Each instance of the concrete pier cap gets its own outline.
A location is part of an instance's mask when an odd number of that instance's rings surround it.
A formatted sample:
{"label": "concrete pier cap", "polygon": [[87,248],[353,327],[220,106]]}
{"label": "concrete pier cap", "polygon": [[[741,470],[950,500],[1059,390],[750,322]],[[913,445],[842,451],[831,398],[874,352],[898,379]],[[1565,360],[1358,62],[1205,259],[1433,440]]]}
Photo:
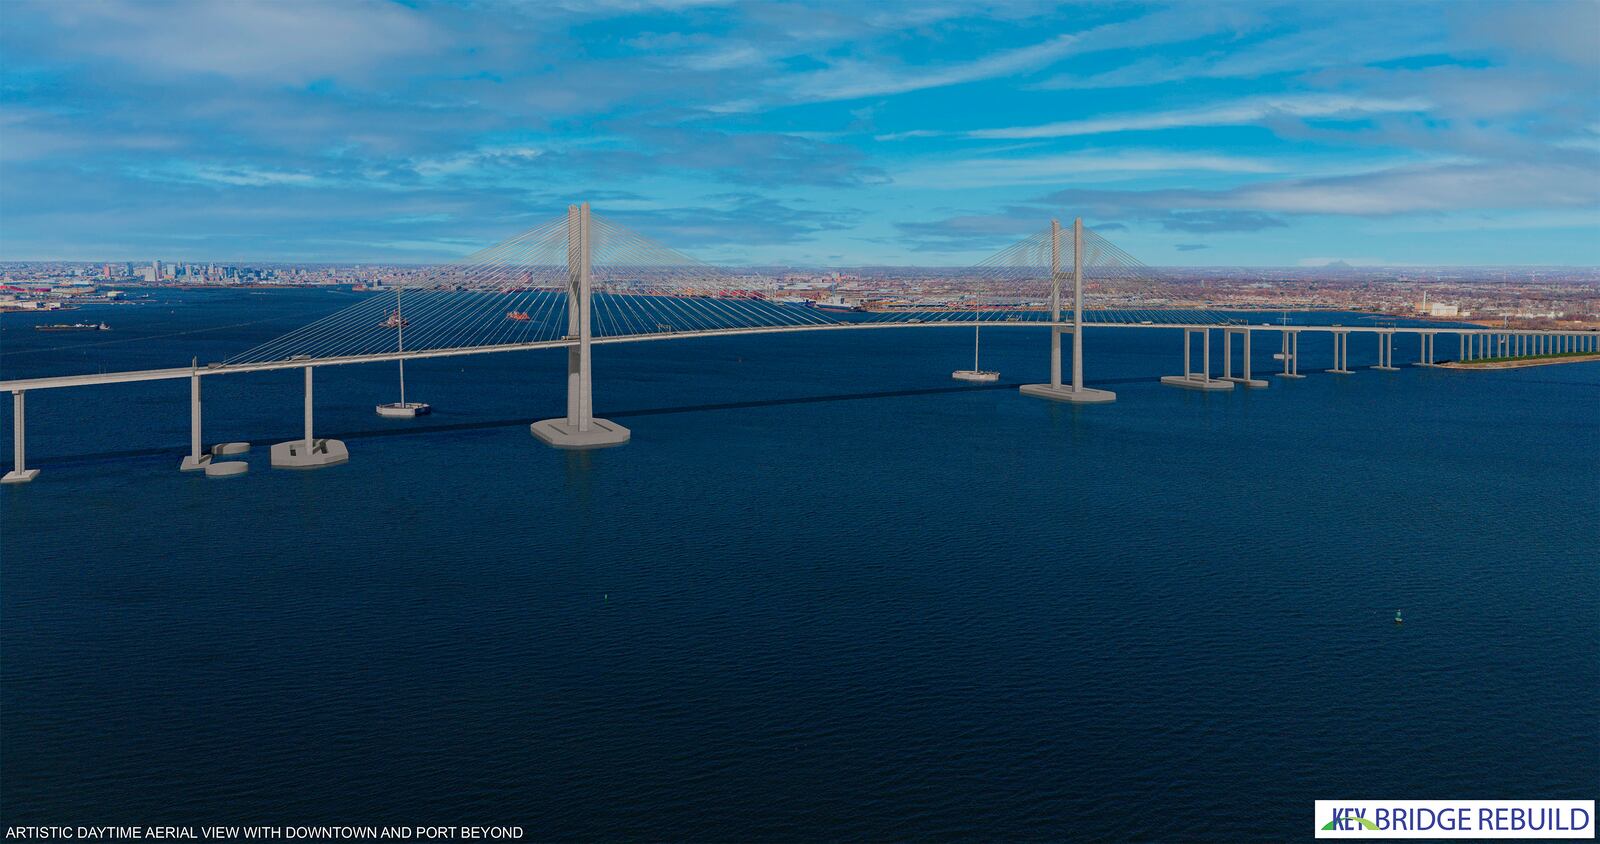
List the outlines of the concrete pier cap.
{"label": "concrete pier cap", "polygon": [[1076,404],[1094,404],[1115,402],[1117,394],[1107,390],[1084,388],[1074,391],[1071,385],[1030,384],[1019,386],[1019,392],[1023,395]]}
{"label": "concrete pier cap", "polygon": [[301,439],[273,445],[271,449],[271,464],[273,468],[304,469],[315,469],[347,462],[349,458],[348,450],[342,441],[334,439],[314,439],[309,441]]}
{"label": "concrete pier cap", "polygon": [[587,432],[569,424],[565,418],[541,420],[530,425],[530,433],[549,446],[573,450],[611,447],[628,443],[632,432],[624,426],[602,418],[591,418]]}

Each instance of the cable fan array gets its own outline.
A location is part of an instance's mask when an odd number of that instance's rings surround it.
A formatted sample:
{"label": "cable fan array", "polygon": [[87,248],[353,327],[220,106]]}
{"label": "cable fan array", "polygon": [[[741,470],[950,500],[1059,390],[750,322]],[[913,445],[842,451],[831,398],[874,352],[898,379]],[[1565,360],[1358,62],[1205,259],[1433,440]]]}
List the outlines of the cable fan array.
{"label": "cable fan array", "polygon": [[[852,312],[818,310],[802,301],[779,299],[771,279],[738,275],[692,258],[604,217],[590,215],[591,333],[597,338],[866,323],[1008,323],[1049,321],[1051,232],[1048,228],[1012,244],[963,272],[904,282],[899,294],[875,296]],[[284,361],[304,357],[316,359],[359,357],[397,352],[511,347],[559,340],[568,336],[569,224],[565,214],[494,245],[365,298],[349,307],[227,359],[229,365]],[[1147,267],[1097,233],[1084,230],[1084,279],[1102,292],[1119,285],[1154,284]],[[1224,324],[1234,320],[1213,310],[1086,310],[1089,323],[1153,323]],[[1062,318],[1070,320],[1073,255],[1070,231],[1061,232]]]}
{"label": "cable fan array", "polygon": [[[500,243],[368,297],[358,303],[227,359],[229,365],[311,358],[354,357],[402,351],[488,348],[554,341],[568,336],[568,221],[565,214]],[[826,324],[834,321],[814,310],[773,301],[769,281],[735,277],[724,269],[700,262],[602,217],[591,215],[591,332],[596,337]]]}
{"label": "cable fan array", "polygon": [[[958,277],[928,282],[903,300],[880,299],[867,304],[870,322],[944,322],[999,323],[1042,322],[1050,320],[1052,230],[1048,227],[993,254]],[[1120,286],[1156,285],[1150,269],[1104,237],[1086,228],[1083,242],[1085,287],[1094,286],[1100,294]],[[1147,323],[1224,324],[1234,320],[1219,312],[1172,309],[1085,309],[1084,319],[1087,324],[1134,324]],[[1072,279],[1074,259],[1071,229],[1061,229],[1059,256],[1062,320],[1072,319]]]}

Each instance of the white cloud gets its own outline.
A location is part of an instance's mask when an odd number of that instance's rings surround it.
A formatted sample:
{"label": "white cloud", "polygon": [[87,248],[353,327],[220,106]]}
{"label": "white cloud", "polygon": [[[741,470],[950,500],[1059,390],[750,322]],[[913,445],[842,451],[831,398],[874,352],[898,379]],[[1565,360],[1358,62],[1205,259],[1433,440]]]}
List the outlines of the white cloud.
{"label": "white cloud", "polygon": [[1221,154],[1131,150],[1117,151],[1094,151],[1054,155],[1003,158],[993,157],[947,161],[914,167],[892,174],[895,184],[907,187],[960,188],[1043,183],[1067,179],[1080,183],[1152,173],[1209,172],[1257,174],[1278,172],[1280,168],[1264,160]]}
{"label": "white cloud", "polygon": [[1249,125],[1278,116],[1301,118],[1344,118],[1387,113],[1423,112],[1429,110],[1430,102],[1419,98],[1379,98],[1321,94],[1255,98],[1190,109],[1125,114],[1031,126],[973,130],[961,134],[967,137],[985,139],[1020,139],[1066,137],[1129,131],[1146,131],[1203,126]]}
{"label": "white cloud", "polygon": [[272,2],[220,2],[197,0],[165,3],[106,0],[97,3],[65,2],[41,6],[68,35],[62,44],[76,55],[97,54],[119,60],[139,72],[211,75],[271,83],[300,83],[369,70],[376,64],[395,57],[437,50],[440,36],[417,14],[399,4],[366,0],[343,0],[331,3],[302,0],[276,0]]}
{"label": "white cloud", "polygon": [[968,63],[931,68],[889,70],[873,64],[851,61],[785,81],[782,86],[787,99],[806,102],[818,102],[897,94],[970,82],[1041,69],[1076,49],[1079,36],[1067,34],[1030,46],[996,53]]}

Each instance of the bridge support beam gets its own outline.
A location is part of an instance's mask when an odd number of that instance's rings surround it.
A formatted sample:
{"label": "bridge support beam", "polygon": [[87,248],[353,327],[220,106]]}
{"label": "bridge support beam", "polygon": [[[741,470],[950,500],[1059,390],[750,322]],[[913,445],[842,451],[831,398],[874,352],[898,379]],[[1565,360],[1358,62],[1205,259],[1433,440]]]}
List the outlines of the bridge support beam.
{"label": "bridge support beam", "polygon": [[1354,374],[1348,368],[1348,343],[1349,331],[1333,331],[1332,335],[1334,343],[1334,367],[1327,371],[1336,374]]}
{"label": "bridge support beam", "polygon": [[629,429],[611,421],[593,417],[592,405],[591,330],[592,280],[590,210],[588,203],[568,207],[568,339],[577,341],[576,345],[568,347],[567,412],[566,417],[537,421],[530,426],[531,433],[549,446],[566,449],[591,449],[620,445],[627,442],[631,435]]}
{"label": "bridge support beam", "polygon": [[[1162,384],[1188,389],[1209,391],[1230,390],[1234,389],[1234,382],[1230,380],[1216,379],[1211,378],[1210,358],[1210,330],[1206,328],[1187,328],[1183,328],[1183,375],[1163,376],[1160,380]],[[1202,368],[1198,371],[1193,370],[1191,359],[1191,336],[1197,332],[1202,338]]]}
{"label": "bridge support beam", "polygon": [[1382,371],[1397,371],[1398,367],[1393,365],[1393,346],[1394,334],[1390,332],[1381,332],[1377,333],[1378,341],[1379,363],[1371,368]]}
{"label": "bridge support beam", "polygon": [[31,482],[39,473],[39,469],[27,469],[26,464],[25,431],[25,390],[12,392],[13,400],[13,469],[0,478],[0,483],[10,484]]}
{"label": "bridge support beam", "polygon": [[332,439],[318,439],[313,436],[313,367],[309,365],[304,368],[304,435],[302,439],[277,444],[271,447],[271,465],[275,468],[312,469],[348,462],[348,451],[343,441]]}
{"label": "bridge support beam", "polygon": [[1419,359],[1414,365],[1421,367],[1432,367],[1436,365],[1435,356],[1436,333],[1432,332],[1419,333]]}
{"label": "bridge support beam", "polygon": [[[1266,388],[1270,382],[1251,378],[1251,332],[1249,328],[1228,327],[1223,329],[1223,374],[1220,379],[1252,388]],[[1236,334],[1242,338],[1241,376],[1234,376],[1232,366],[1232,339]]]}
{"label": "bridge support beam", "polygon": [[1299,332],[1290,332],[1285,330],[1281,332],[1281,349],[1280,356],[1283,362],[1283,372],[1275,373],[1276,377],[1291,378],[1304,378],[1305,376],[1298,373],[1298,344]]}
{"label": "bridge support beam", "polygon": [[1060,223],[1052,219],[1050,229],[1051,251],[1051,316],[1052,320],[1050,362],[1051,381],[1047,384],[1022,385],[1019,389],[1021,394],[1078,404],[1112,403],[1116,397],[1115,392],[1086,388],[1083,384],[1083,290],[1082,281],[1084,257],[1082,219],[1075,218],[1073,226],[1073,246],[1074,252],[1073,277],[1072,384],[1068,386],[1062,383],[1061,340],[1061,312]]}
{"label": "bridge support beam", "polygon": [[212,454],[202,453],[202,411],[200,377],[198,373],[197,358],[192,363],[192,372],[190,378],[191,452],[180,461],[180,472],[203,471],[212,461]]}

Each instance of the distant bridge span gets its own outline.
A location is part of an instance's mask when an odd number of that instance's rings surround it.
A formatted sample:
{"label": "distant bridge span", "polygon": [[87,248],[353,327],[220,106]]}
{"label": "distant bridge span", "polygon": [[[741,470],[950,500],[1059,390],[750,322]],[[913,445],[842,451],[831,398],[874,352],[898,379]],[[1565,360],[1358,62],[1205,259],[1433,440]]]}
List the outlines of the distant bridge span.
{"label": "distant bridge span", "polygon": [[[1107,264],[1128,267],[1126,255],[1099,239],[1087,253],[1081,219],[1072,226],[1071,273],[1063,271],[1062,230],[1053,220],[1048,232],[1018,244],[1049,255],[1049,312],[1029,320],[997,309],[896,313],[889,319],[838,321],[809,316],[799,324],[771,324],[791,313],[738,300],[722,301],[700,297],[699,312],[685,310],[667,298],[611,294],[610,305],[628,325],[648,325],[652,319],[685,319],[702,326],[725,318],[758,322],[595,336],[590,325],[594,308],[589,211],[587,205],[571,206],[563,226],[547,225],[506,243],[537,239],[566,248],[566,296],[523,294],[554,317],[557,302],[565,308],[566,335],[519,342],[475,342],[405,350],[403,337],[410,318],[401,316],[398,294],[387,326],[399,334],[396,350],[329,354],[285,354],[299,343],[325,342],[367,316],[359,304],[349,319],[336,314],[274,343],[265,344],[277,357],[174,368],[0,380],[0,390],[13,394],[13,469],[2,478],[4,483],[30,482],[39,472],[26,466],[25,396],[30,391],[150,381],[189,379],[191,384],[191,444],[179,468],[220,476],[244,471],[246,463],[213,460],[245,444],[224,444],[204,453],[201,432],[201,378],[292,369],[305,371],[304,437],[272,447],[274,467],[312,468],[344,462],[349,457],[343,442],[313,436],[313,372],[316,367],[398,362],[403,376],[404,361],[561,348],[568,349],[568,404],[566,416],[534,423],[532,433],[553,447],[592,448],[625,443],[631,434],[619,424],[592,416],[591,345],[753,335],[910,328],[1035,327],[1051,329],[1050,382],[1020,387],[1023,394],[1072,403],[1113,402],[1115,394],[1083,386],[1083,334],[1091,329],[1183,330],[1182,374],[1163,377],[1161,382],[1188,389],[1213,390],[1268,386],[1251,374],[1251,339],[1254,332],[1278,332],[1284,378],[1300,378],[1298,337],[1305,332],[1327,332],[1334,338],[1332,373],[1348,374],[1348,335],[1377,335],[1380,370],[1393,370],[1393,339],[1398,333],[1419,337],[1419,366],[1435,366],[1434,341],[1439,334],[1458,336],[1461,360],[1534,354],[1600,352],[1600,333],[1421,326],[1307,326],[1195,321],[1084,322],[1083,271],[1095,261],[1094,248],[1113,255]],[[1221,331],[1223,373],[1212,377],[1211,332]],[[434,305],[433,320],[462,322],[461,307]],[[1070,378],[1063,377],[1061,335],[1071,334],[1073,350]],[[1072,320],[1062,319],[1062,289],[1068,276],[1072,282]],[[631,245],[628,233],[601,224],[602,235]],[[1232,341],[1242,341],[1242,368],[1237,375],[1233,369]],[[1192,367],[1191,351],[1196,334],[1200,339],[1201,367]],[[494,272],[505,276],[506,255],[492,254]],[[514,311],[504,317],[531,320],[526,312]]]}

